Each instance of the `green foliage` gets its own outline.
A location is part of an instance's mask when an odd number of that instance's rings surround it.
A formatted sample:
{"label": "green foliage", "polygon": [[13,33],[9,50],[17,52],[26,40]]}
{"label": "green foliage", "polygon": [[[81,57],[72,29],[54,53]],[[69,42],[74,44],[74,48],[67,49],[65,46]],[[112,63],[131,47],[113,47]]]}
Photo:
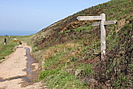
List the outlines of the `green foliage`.
{"label": "green foliage", "polygon": [[65,34],[70,32],[74,32],[72,31],[77,32],[87,32],[87,30],[89,30],[93,29],[93,26],[89,25],[91,26],[83,27],[79,27],[75,29],[67,30],[63,32],[59,32],[60,34],[64,33]]}
{"label": "green foliage", "polygon": [[71,62],[74,62],[78,60],[77,58],[71,58]]}
{"label": "green foliage", "polygon": [[75,29],[72,29],[76,32],[82,32],[80,31],[84,32],[84,31],[93,29],[93,26],[89,26],[87,27],[79,27]]}
{"label": "green foliage", "polygon": [[44,78],[54,74],[58,72],[60,69],[55,69],[51,70],[46,70],[41,72],[39,76],[39,79],[44,79]]}
{"label": "green foliage", "polygon": [[[91,75],[93,74],[92,65],[88,64],[81,63],[77,62],[79,61],[79,58],[75,56],[77,55],[81,55],[81,53],[78,54],[75,52],[82,48],[80,46],[79,44],[75,43],[77,44],[73,44],[68,43],[68,44],[63,45],[62,43],[62,45],[58,45],[51,47],[47,48],[44,53],[45,53],[45,56],[48,52],[47,58],[45,58],[44,63],[44,68],[45,70],[40,73],[39,78],[41,80],[43,79],[47,84],[50,88],[67,89],[67,88],[72,89],[82,89],[86,88],[87,84],[85,84],[79,80],[81,78],[79,77]],[[79,74],[78,77],[74,75],[76,74],[71,72],[73,71],[68,71],[72,69],[73,69],[75,72],[77,69],[81,69],[82,71],[83,72]],[[74,47],[73,45],[74,45],[75,45]],[[53,52],[54,50],[54,54]],[[69,54],[71,55],[68,55]]]}
{"label": "green foliage", "polygon": [[58,71],[60,70],[59,69],[55,69],[55,70],[50,71],[52,70],[47,71],[46,69],[46,73],[44,70],[43,73],[40,74],[41,79],[43,74],[44,77],[45,75],[45,81],[47,81],[47,85],[51,88],[66,89],[85,89],[86,87],[87,86],[75,78],[76,77],[68,73],[63,70]]}
{"label": "green foliage", "polygon": [[[10,37],[10,38],[6,36],[0,36],[0,59],[4,59],[5,57],[13,52],[13,48],[17,45],[19,44],[13,43],[11,43],[13,37]],[[6,38],[7,40],[7,44],[5,46],[3,43],[3,39]]]}
{"label": "green foliage", "polygon": [[55,54],[55,55],[50,57],[49,59],[45,60],[45,64],[44,65],[45,69],[48,69],[52,67],[56,67],[60,62],[59,58],[60,60],[64,54],[65,53],[59,53]]}

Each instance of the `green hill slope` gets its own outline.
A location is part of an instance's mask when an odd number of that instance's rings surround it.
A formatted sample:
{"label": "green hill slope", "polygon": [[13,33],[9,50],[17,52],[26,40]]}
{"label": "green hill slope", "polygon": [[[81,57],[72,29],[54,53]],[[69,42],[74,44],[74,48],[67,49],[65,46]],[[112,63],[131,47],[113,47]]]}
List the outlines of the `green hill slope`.
{"label": "green hill slope", "polygon": [[[108,2],[86,9],[66,18],[55,23],[46,28],[42,29],[42,30],[33,36],[32,41],[34,56],[39,60],[43,70],[40,74],[40,79],[44,79],[49,87],[53,88],[66,89],[74,89],[72,88],[79,89],[92,88],[99,89],[101,88],[106,89],[110,88],[117,89],[124,88],[131,89],[133,86],[133,6],[133,0],[112,0]],[[102,13],[106,13],[107,20],[116,20],[119,22],[114,25],[110,25],[106,26],[107,36],[107,48],[106,61],[100,61],[100,27],[94,27],[90,24],[95,21],[78,21],[76,16],[88,16],[92,15],[94,16],[98,16]]]}

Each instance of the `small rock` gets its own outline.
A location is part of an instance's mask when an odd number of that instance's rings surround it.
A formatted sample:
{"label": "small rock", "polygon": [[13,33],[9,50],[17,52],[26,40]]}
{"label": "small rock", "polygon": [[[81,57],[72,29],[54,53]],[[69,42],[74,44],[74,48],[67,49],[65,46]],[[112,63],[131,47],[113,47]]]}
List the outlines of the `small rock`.
{"label": "small rock", "polygon": [[75,73],[76,78],[79,74],[80,75],[83,70],[81,69],[77,69],[75,72]]}

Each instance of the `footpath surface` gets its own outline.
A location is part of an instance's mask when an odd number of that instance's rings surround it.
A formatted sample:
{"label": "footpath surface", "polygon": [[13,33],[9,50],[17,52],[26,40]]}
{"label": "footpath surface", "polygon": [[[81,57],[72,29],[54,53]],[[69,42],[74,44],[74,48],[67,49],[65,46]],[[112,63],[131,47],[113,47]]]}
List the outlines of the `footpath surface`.
{"label": "footpath surface", "polygon": [[[26,51],[25,47],[30,48],[31,51],[31,47],[26,45],[26,43],[22,43],[24,44],[18,46],[18,48],[16,48],[16,51],[7,57],[0,65],[0,80],[7,80],[5,81],[0,81],[0,89],[46,89],[46,86],[43,85],[42,82],[31,83],[27,82],[22,78],[18,78],[16,77],[27,76],[27,72],[25,70],[27,67],[27,62]],[[33,63],[32,66],[34,66],[34,70],[35,72],[38,68],[38,63]],[[13,78],[15,79],[12,79]]]}

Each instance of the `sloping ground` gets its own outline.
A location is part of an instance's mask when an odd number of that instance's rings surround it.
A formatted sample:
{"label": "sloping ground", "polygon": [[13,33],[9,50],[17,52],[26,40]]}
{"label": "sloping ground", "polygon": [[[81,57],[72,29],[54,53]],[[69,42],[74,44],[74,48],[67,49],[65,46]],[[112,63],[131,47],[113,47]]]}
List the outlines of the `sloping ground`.
{"label": "sloping ground", "polygon": [[[131,89],[133,86],[133,68],[132,70],[133,64],[133,12],[133,5],[133,1],[131,0],[112,0],[112,1],[89,8],[75,14],[57,22],[37,33],[32,39],[34,55],[37,59],[41,61],[42,66],[42,70],[46,70],[40,74],[40,79],[44,79],[51,88],[56,87],[61,88],[59,89],[66,88],[70,88],[70,87],[79,89],[90,88],[106,88],[104,89],[111,88],[126,88]],[[91,25],[93,21],[78,21],[76,18],[81,15],[98,15],[98,17],[101,13],[105,13],[106,14],[107,20],[118,20],[118,23],[114,25],[110,25],[106,26],[107,36],[107,50],[106,61],[102,62],[100,60],[100,27],[92,27]]]}

